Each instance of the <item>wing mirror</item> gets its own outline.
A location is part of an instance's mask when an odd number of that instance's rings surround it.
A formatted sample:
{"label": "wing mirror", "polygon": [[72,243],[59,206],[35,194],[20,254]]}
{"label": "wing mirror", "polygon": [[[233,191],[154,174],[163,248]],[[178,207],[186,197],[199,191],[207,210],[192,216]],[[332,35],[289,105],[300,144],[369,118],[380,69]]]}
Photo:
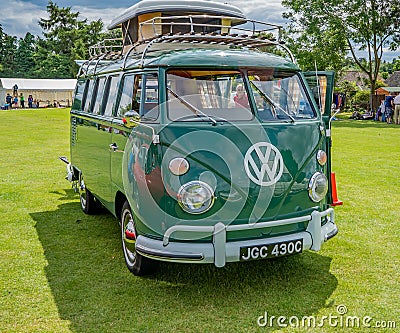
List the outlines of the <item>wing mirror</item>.
{"label": "wing mirror", "polygon": [[133,110],[132,110],[125,112],[123,119],[122,119],[125,126],[129,128],[131,128],[139,125],[140,121],[140,117],[139,113]]}

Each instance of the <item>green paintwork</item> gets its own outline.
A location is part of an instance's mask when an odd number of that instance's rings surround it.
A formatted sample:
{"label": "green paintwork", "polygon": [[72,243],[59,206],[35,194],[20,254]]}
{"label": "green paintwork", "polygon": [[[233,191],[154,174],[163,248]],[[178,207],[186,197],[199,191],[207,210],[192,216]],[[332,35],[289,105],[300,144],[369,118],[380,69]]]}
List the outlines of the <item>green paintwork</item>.
{"label": "green paintwork", "polygon": [[[229,224],[249,223],[288,218],[309,214],[317,205],[309,199],[307,188],[309,179],[317,171],[326,171],[316,162],[316,152],[325,146],[325,139],[319,128],[320,122],[316,121],[291,124],[260,125],[256,120],[251,123],[236,125],[222,123],[214,127],[207,123],[197,123],[192,125],[171,123],[159,132],[161,145],[150,145],[150,150],[138,153],[137,158],[133,153],[130,159],[138,161],[128,170],[140,170],[135,172],[128,172],[126,181],[132,189],[138,188],[137,192],[133,191],[128,197],[133,196],[131,203],[137,218],[137,229],[148,236],[161,237],[164,230],[176,224],[197,225],[213,225],[218,222]],[[255,137],[271,143],[279,149],[283,157],[285,168],[282,178],[274,187],[260,187],[249,180],[244,170],[243,160],[246,152],[253,143],[248,140]],[[206,179],[212,174],[216,183],[215,194],[216,198],[214,206],[205,214],[195,215],[184,212],[179,206],[174,196],[180,185],[193,180]],[[304,230],[306,226],[302,222],[295,227],[278,227],[271,230],[262,230],[231,233],[227,235],[229,240],[280,234]],[[180,176],[174,176],[168,171],[169,156],[185,157],[191,166],[187,174]],[[152,183],[149,193],[142,182],[133,180],[143,177]],[[164,191],[153,184],[164,184],[168,191]],[[147,157],[143,160],[140,155],[148,153]],[[234,188],[235,194],[230,193],[230,188]],[[139,150],[128,146],[130,151]],[[147,144],[142,141],[136,146]],[[225,162],[232,160],[229,165]],[[233,202],[229,202],[230,195]]]}
{"label": "green paintwork", "polygon": [[269,54],[259,52],[230,49],[224,50],[200,49],[192,49],[187,50],[163,52],[158,56],[147,60],[146,66],[151,67],[194,67],[229,68],[250,67],[267,68],[267,67],[295,71],[300,69],[287,59]]}
{"label": "green paintwork", "polygon": [[[317,170],[328,176],[330,164],[322,168],[316,161],[316,152],[320,149],[327,150],[329,155],[330,142],[325,136],[326,123],[321,115],[311,120],[265,124],[258,123],[256,116],[250,121],[231,124],[220,122],[214,126],[206,121],[172,123],[167,119],[165,105],[160,102],[166,101],[165,70],[172,67],[183,68],[187,67],[236,69],[242,67],[263,68],[267,67],[296,72],[298,68],[288,60],[275,56],[252,51],[234,50],[214,50],[198,49],[155,53],[146,60],[144,69],[138,68],[139,59],[128,59],[126,71],[142,73],[148,68],[159,71],[159,87],[160,115],[157,121],[152,123],[142,122],[134,128],[127,128],[120,118],[102,116],[72,109],[71,114],[71,157],[74,167],[81,171],[86,185],[111,212],[118,216],[116,197],[120,192],[128,199],[136,218],[137,233],[160,239],[167,228],[177,224],[200,225],[213,225],[220,221],[227,224],[253,223],[305,215],[316,209],[326,209],[327,201],[316,204],[309,199],[307,188],[309,180]],[[268,142],[278,148],[282,155],[285,168],[281,178],[275,186],[261,187],[250,181],[245,172],[243,160],[248,149],[256,142]],[[198,215],[186,214],[177,203],[176,196],[179,185],[199,178],[215,184],[215,203],[208,212]],[[308,227],[304,222],[293,225],[270,228],[253,231],[230,232],[227,236],[229,241],[285,234],[301,231]],[[167,168],[171,156],[183,156],[189,161],[190,169],[184,176],[173,176]],[[99,74],[120,72],[120,63],[115,63],[104,67]],[[160,143],[153,143],[153,134],[158,134]],[[173,236],[179,239],[179,232]],[[113,144],[119,148],[109,148]]]}

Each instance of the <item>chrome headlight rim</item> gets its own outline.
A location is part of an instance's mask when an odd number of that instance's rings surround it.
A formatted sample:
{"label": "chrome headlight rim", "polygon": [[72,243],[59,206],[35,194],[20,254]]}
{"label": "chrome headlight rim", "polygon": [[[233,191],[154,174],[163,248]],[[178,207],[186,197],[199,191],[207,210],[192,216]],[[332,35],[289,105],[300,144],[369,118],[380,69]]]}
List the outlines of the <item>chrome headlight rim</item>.
{"label": "chrome headlight rim", "polygon": [[[192,214],[202,214],[210,210],[213,205],[215,200],[214,191],[210,185],[204,182],[197,180],[186,183],[180,187],[177,193],[177,199],[180,206],[185,212]],[[184,202],[189,194],[189,190],[197,187],[206,192],[206,198],[203,202],[199,208],[191,208],[189,204]]]}
{"label": "chrome headlight rim", "polygon": [[[313,174],[313,175],[310,179],[308,188],[308,192],[309,196],[312,201],[317,203],[321,201],[325,198],[328,191],[328,180],[326,176],[322,173],[321,172],[317,172]],[[322,185],[323,187],[322,191],[316,187]],[[321,181],[323,182],[321,185]]]}

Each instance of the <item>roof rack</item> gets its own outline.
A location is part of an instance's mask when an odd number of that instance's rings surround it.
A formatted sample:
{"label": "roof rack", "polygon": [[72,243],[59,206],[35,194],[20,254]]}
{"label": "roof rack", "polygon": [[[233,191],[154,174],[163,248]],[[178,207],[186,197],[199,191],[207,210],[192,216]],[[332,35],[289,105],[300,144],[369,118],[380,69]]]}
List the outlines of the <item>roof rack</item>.
{"label": "roof rack", "polygon": [[[84,72],[87,76],[90,66],[94,67],[92,74],[96,73],[98,65],[123,58],[122,69],[126,67],[127,59],[134,55],[140,57],[140,66],[143,68],[147,53],[152,49],[156,51],[209,46],[223,49],[232,48],[259,49],[268,46],[274,46],[282,48],[294,63],[296,62],[292,53],[281,39],[282,31],[282,26],[267,23],[253,20],[241,19],[241,27],[221,24],[204,23],[204,20],[211,21],[227,22],[239,19],[235,17],[208,15],[188,15],[184,16],[155,17],[139,24],[138,36],[140,40],[132,44],[124,45],[124,39],[107,39],[91,47],[89,51],[91,58],[81,66],[78,76]],[[196,23],[196,19],[201,19],[203,23]],[[146,35],[142,32],[146,29]],[[86,64],[86,70],[82,69]]]}
{"label": "roof rack", "polygon": [[[195,33],[196,27],[200,27],[202,31],[220,30],[220,32],[234,30],[253,35],[272,32],[278,32],[278,36],[280,39],[282,26],[259,21],[230,16],[210,15],[179,15],[177,16],[160,16],[152,18],[139,24],[139,33],[143,40],[144,38],[143,30],[148,26],[152,26],[154,37],[157,33],[157,27],[169,27],[169,33],[172,34],[174,27],[190,27],[190,34]],[[223,22],[227,22],[230,24],[219,24],[207,23],[203,20],[208,20],[209,22],[217,20]],[[239,25],[244,25],[247,23],[252,26],[249,28],[236,26]],[[234,27],[228,22],[236,22]],[[202,23],[197,20],[202,20]]]}
{"label": "roof rack", "polygon": [[99,64],[107,64],[111,61],[121,59],[123,53],[123,49],[122,38],[115,38],[113,39],[106,39],[96,44],[89,47],[89,60],[83,61],[78,72],[77,77],[80,77],[84,71],[87,76],[90,67],[93,66],[93,75],[96,71]]}
{"label": "roof rack", "polygon": [[112,39],[105,39],[102,41],[94,45],[89,47],[89,54],[90,58],[96,58],[104,54],[113,55],[113,54],[117,55],[122,53],[123,47],[122,43],[123,39],[121,38],[114,38]]}
{"label": "roof rack", "polygon": [[[175,44],[179,43],[189,46],[198,46],[209,45],[225,47],[229,48],[233,47],[253,49],[259,49],[260,47],[271,46],[277,46],[283,48],[288,54],[292,62],[295,62],[295,58],[289,49],[281,42],[260,38],[253,36],[229,34],[231,35],[200,35],[196,34],[192,35],[188,34],[180,34],[176,35],[163,35],[157,38],[146,40],[145,47],[141,53],[141,57],[140,66],[143,67],[145,58],[151,47],[152,47],[156,44],[175,43]],[[132,51],[138,52],[136,47],[143,44],[134,44],[125,55],[122,68],[125,68],[127,60]]]}

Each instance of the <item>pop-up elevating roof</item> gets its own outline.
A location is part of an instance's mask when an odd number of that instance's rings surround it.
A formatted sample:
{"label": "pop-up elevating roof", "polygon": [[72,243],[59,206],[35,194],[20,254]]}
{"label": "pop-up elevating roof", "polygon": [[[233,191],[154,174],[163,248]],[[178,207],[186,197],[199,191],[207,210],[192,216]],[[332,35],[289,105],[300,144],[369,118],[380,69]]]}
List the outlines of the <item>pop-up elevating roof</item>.
{"label": "pop-up elevating roof", "polygon": [[92,67],[92,74],[96,73],[97,67],[110,61],[124,58],[122,67],[124,69],[129,56],[141,57],[140,66],[143,66],[146,55],[149,51],[164,50],[201,47],[224,49],[233,47],[237,48],[258,49],[267,46],[281,47],[294,62],[293,55],[281,40],[281,26],[253,20],[247,19],[241,10],[235,6],[207,0],[143,0],[129,8],[111,22],[108,29],[120,28],[122,32],[122,38],[114,39],[106,39],[89,48],[90,59],[84,62],[78,75],[82,73],[87,74]]}
{"label": "pop-up elevating roof", "polygon": [[222,3],[204,0],[143,0],[138,3],[125,10],[122,14],[115,18],[108,27],[108,29],[113,29],[120,26],[124,23],[141,15],[152,13],[168,13],[168,17],[173,12],[187,15],[191,13],[200,14],[210,14],[224,16],[230,16],[245,19],[245,16],[241,10],[234,6]]}

